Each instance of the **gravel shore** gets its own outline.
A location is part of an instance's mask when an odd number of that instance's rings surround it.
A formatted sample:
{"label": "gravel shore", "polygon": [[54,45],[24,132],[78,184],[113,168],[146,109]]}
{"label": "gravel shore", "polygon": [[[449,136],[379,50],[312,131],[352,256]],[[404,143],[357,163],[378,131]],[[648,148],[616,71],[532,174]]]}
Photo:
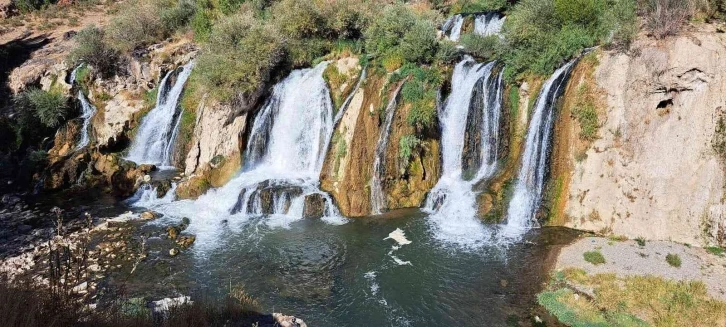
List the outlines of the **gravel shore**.
{"label": "gravel shore", "polygon": [[[613,273],[619,276],[648,275],[657,276],[670,280],[698,280],[704,282],[710,295],[719,300],[726,301],[726,257],[709,253],[704,249],[666,241],[647,241],[644,246],[639,246],[637,242],[632,240],[622,241],[616,241],[600,237],[585,237],[562,249],[556,263],[556,270],[567,268],[579,268],[584,270],[589,274]],[[600,251],[606,260],[604,264],[595,265],[584,260],[583,254],[588,251]],[[681,267],[674,267],[665,261],[668,254],[677,254],[681,260]]]}

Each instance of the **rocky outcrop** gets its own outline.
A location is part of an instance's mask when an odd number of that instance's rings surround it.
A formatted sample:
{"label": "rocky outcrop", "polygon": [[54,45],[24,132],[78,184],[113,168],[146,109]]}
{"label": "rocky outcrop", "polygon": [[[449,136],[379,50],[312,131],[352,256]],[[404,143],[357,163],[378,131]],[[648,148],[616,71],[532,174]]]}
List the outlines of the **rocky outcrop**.
{"label": "rocky outcrop", "polygon": [[[222,105],[215,103],[206,103],[206,97],[203,97],[196,112],[196,122],[189,151],[187,153],[185,161],[185,174],[190,175],[196,174],[207,181],[210,186],[217,187],[224,185],[239,169],[242,161],[241,154],[244,150],[245,144],[244,136],[247,125],[247,113],[234,117],[236,110],[229,105]],[[190,194],[191,198],[200,194]]]}
{"label": "rocky outcrop", "polygon": [[321,189],[331,194],[335,200],[342,214],[350,217],[365,216],[371,212],[369,181],[372,175],[373,163],[376,145],[380,131],[381,119],[379,112],[381,105],[382,90],[387,80],[387,76],[371,74],[364,86],[359,89],[352,99],[350,104],[335,131],[321,174]]}
{"label": "rocky outcrop", "polygon": [[[321,188],[332,195],[343,215],[353,217],[369,215],[372,209],[370,183],[372,176],[377,142],[383,127],[382,112],[396,88],[388,83],[388,76],[375,73],[371,73],[364,84],[353,96],[335,131],[321,174]],[[409,126],[406,119],[411,106],[399,105],[394,116],[385,153],[386,160],[381,181],[387,209],[394,209],[421,206],[429,190],[435,185],[440,175],[439,145],[435,135],[427,136],[416,148],[406,168],[399,155],[399,144],[402,137],[414,133],[413,127]]]}
{"label": "rocky outcrop", "polygon": [[[568,156],[574,168],[571,173],[564,208],[565,226],[632,237],[668,240],[692,244],[726,244],[726,228],[724,218],[724,158],[714,141],[725,131],[719,125],[723,118],[726,102],[726,38],[705,24],[697,31],[659,41],[642,36],[634,43],[631,53],[603,52],[598,57],[600,63],[595,72],[597,86],[605,95],[604,117],[600,117],[599,137],[585,153],[578,156],[573,149]],[[574,127],[568,137],[577,137]]]}

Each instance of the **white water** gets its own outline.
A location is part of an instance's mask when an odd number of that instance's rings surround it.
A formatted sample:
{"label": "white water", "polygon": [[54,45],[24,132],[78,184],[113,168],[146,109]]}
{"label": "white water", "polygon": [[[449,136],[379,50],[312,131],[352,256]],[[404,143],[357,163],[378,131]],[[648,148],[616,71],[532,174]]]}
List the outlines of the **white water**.
{"label": "white water", "polygon": [[360,87],[365,80],[367,76],[367,67],[363,67],[361,74],[356,85],[352,91],[346,99],[337,113],[334,120],[334,126],[336,126],[342,118],[345,112],[351,103],[353,98],[357,93]]}
{"label": "white water", "polygon": [[461,32],[465,18],[461,15],[454,15],[446,20],[442,26],[442,30],[448,39],[452,41],[458,41],[461,35]]}
{"label": "white water", "polygon": [[[324,221],[333,224],[342,224],[348,220],[342,218],[329,195],[319,190],[319,175],[333,130],[332,103],[327,86],[322,75],[328,63],[324,62],[314,68],[294,71],[284,80],[276,85],[270,99],[256,117],[251,130],[245,156],[246,162],[242,171],[223,187],[210,190],[196,200],[144,202],[136,203],[141,206],[148,207],[174,218],[191,217],[190,230],[197,235],[199,249],[215,245],[218,234],[223,232],[226,222],[237,224],[246,222],[251,217],[266,216],[265,223],[270,228],[288,228],[290,223],[300,220],[303,215],[305,197],[316,193],[325,198]],[[273,194],[272,214],[262,214],[262,201],[259,195],[262,188],[277,186],[284,187]]]}
{"label": "white water", "polygon": [[171,166],[171,159],[174,140],[181,118],[181,113],[177,113],[178,105],[186,81],[191,73],[194,64],[193,60],[182,67],[173,86],[169,90],[166,82],[174,71],[170,71],[162,80],[159,87],[156,106],[143,119],[132,144],[128,155],[126,159],[141,164],[153,164],[165,167]]}
{"label": "white water", "polygon": [[556,102],[566,86],[570,72],[577,60],[573,60],[556,71],[545,83],[536,101],[533,114],[529,125],[521,167],[519,171],[513,197],[509,204],[507,221],[500,231],[501,236],[511,239],[517,239],[525,232],[536,225],[535,214],[539,207],[543,193],[550,149]]}
{"label": "white water", "polygon": [[86,97],[80,89],[77,94],[77,98],[80,102],[82,107],[82,113],[81,118],[83,119],[83,123],[81,131],[81,136],[79,141],[76,147],[76,150],[82,149],[90,143],[90,139],[89,130],[92,117],[96,114],[96,108],[91,104],[89,102]]}
{"label": "white water", "polygon": [[[88,100],[80,89],[77,94],[77,98],[81,104],[82,109],[81,118],[83,119],[83,123],[81,131],[81,136],[77,145],[76,146],[76,150],[82,149],[90,143],[90,139],[89,130],[90,124],[92,117],[96,114],[96,109]],[[74,85],[76,80],[77,72],[84,64],[80,63],[72,72],[70,78],[70,82],[72,86]]]}
{"label": "white water", "polygon": [[386,208],[386,202],[385,195],[382,188],[381,179],[384,172],[385,164],[385,153],[388,146],[388,143],[390,131],[396,109],[399,94],[405,82],[401,82],[392,95],[386,108],[386,114],[383,126],[377,144],[375,154],[372,177],[370,182],[372,213],[375,214],[382,214],[384,209]]}
{"label": "white water", "polygon": [[[452,78],[452,91],[439,115],[439,119],[442,129],[442,141],[443,175],[428,197],[424,210],[429,213],[429,221],[432,228],[434,237],[443,242],[469,248],[481,246],[490,240],[491,232],[476,216],[476,191],[472,190],[474,184],[490,176],[496,170],[496,156],[498,140],[499,118],[501,110],[501,76],[492,75],[494,63],[482,64],[477,63],[469,57],[456,65]],[[479,84],[483,89],[483,120],[481,128],[482,152],[482,163],[475,177],[466,181],[462,175],[462,155],[467,124],[473,91]],[[491,79],[496,79],[496,88],[492,90],[486,89]]]}
{"label": "white water", "polygon": [[484,14],[476,15],[474,27],[474,32],[479,35],[484,36],[498,35],[501,36],[501,31],[507,16],[502,16],[497,13],[488,13]]}

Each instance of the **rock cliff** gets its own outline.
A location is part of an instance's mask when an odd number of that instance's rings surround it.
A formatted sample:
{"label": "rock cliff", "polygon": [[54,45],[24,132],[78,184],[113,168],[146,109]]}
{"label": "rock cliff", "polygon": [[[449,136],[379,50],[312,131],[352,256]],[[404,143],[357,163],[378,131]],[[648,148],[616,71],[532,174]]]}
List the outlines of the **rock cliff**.
{"label": "rock cliff", "polygon": [[[565,226],[631,237],[668,240],[692,244],[725,244],[724,233],[724,165],[723,120],[726,101],[726,38],[711,25],[702,25],[698,30],[663,40],[639,37],[628,54],[611,51],[600,52],[594,75],[598,90],[604,94],[604,106],[600,111],[598,137],[582,154],[574,144],[570,146],[566,158],[572,165],[567,188],[564,192],[566,202],[562,208]],[[580,127],[573,127],[558,136],[577,139]]]}

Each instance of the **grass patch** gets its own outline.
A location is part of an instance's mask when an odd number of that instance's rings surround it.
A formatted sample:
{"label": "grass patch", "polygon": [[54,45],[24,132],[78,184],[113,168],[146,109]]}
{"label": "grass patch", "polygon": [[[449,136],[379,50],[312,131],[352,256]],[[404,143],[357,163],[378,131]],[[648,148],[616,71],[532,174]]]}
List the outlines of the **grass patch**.
{"label": "grass patch", "polygon": [[676,254],[672,254],[670,253],[666,255],[666,262],[670,265],[677,268],[680,268],[682,263],[681,260],[681,258]]}
{"label": "grass patch", "polygon": [[644,247],[646,245],[646,241],[643,237],[639,237],[635,239],[636,243],[641,247]]}
{"label": "grass patch", "polygon": [[628,239],[628,237],[623,235],[610,235],[608,238],[610,241],[619,242],[627,241]]}
{"label": "grass patch", "polygon": [[594,265],[597,265],[606,263],[606,261],[604,257],[600,251],[588,251],[583,254],[584,260]]}
{"label": "grass patch", "polygon": [[719,256],[723,256],[726,251],[722,248],[717,246],[713,246],[711,247],[706,247],[705,249],[708,253]]}
{"label": "grass patch", "polygon": [[[563,323],[571,326],[721,326],[726,319],[726,303],[716,300],[708,295],[705,284],[699,281],[672,281],[652,276],[635,276],[619,278],[612,274],[603,274],[589,275],[579,269],[567,269],[553,275],[552,280],[545,291],[538,295],[538,302]],[[567,285],[569,281],[593,290],[594,297],[577,296]]]}

